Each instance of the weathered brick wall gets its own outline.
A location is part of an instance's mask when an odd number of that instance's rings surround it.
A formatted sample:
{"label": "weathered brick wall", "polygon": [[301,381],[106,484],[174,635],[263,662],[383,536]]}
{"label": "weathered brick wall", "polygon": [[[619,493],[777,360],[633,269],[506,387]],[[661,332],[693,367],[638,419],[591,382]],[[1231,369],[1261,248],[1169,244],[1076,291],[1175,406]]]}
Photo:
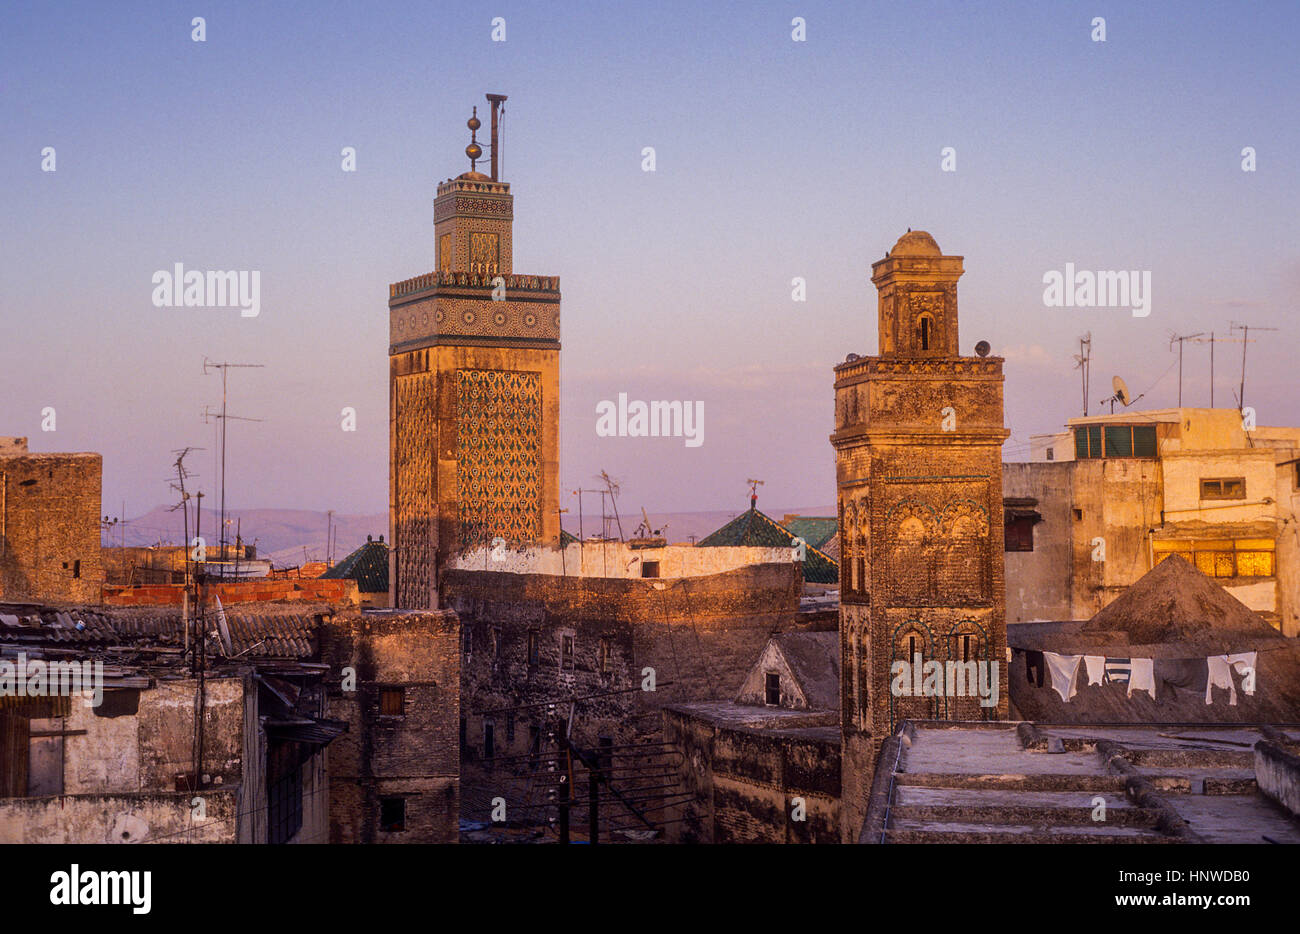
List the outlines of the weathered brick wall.
{"label": "weathered brick wall", "polygon": [[[349,731],[332,743],[327,752],[330,778],[330,841],[338,843],[444,843],[458,840],[460,675],[459,622],[455,614],[443,611],[336,616],[321,628],[321,660],[329,665],[328,716],[348,721]],[[380,826],[381,800],[401,797],[406,805],[406,830],[386,833]],[[404,713],[398,717],[380,714],[380,690],[399,687],[403,691]],[[355,691],[343,690],[342,678],[347,667],[355,672]]]}
{"label": "weathered brick wall", "polygon": [[[799,575],[795,564],[763,565],[707,577],[675,581],[587,579],[461,571],[447,573],[445,597],[460,617],[469,640],[462,678],[469,757],[482,754],[483,712],[601,694],[582,702],[575,717],[574,739],[594,743],[601,735],[628,742],[659,732],[658,708],[672,702],[732,698],[772,633],[795,627]],[[500,755],[521,754],[529,750],[529,727],[541,722],[540,711],[519,710],[512,742],[504,711],[492,717],[494,742]],[[647,668],[654,669],[655,692],[640,690]],[[529,660],[530,631],[538,644],[536,665]],[[572,662],[562,656],[565,637],[572,637]]]}
{"label": "weathered brick wall", "polygon": [[[358,605],[357,582],[349,579],[268,579],[214,584],[204,591],[210,594],[213,590],[225,605],[247,602],[304,602],[343,607],[354,607]],[[103,587],[103,604],[113,606],[179,606],[183,603],[184,585],[158,584],[126,587],[108,585]]]}
{"label": "weathered brick wall", "polygon": [[[445,578],[444,597],[461,618],[463,628],[461,692],[465,733],[463,760],[485,766],[487,727],[491,727],[494,760],[524,756],[534,750],[550,754],[547,702],[555,702],[550,718],[567,717],[569,698],[581,698],[574,708],[572,741],[580,746],[595,749],[603,738],[618,745],[653,740],[661,733],[660,709],[667,704],[709,699],[732,699],[772,633],[794,628],[800,580],[797,564],[761,565],[707,577],[679,580],[599,579],[462,571],[449,572]],[[503,763],[495,774],[474,770],[486,783],[466,790],[466,819],[488,820],[488,802],[502,787],[515,763]],[[655,691],[643,690],[647,668],[654,670]],[[529,636],[536,640],[536,664],[529,658]],[[572,658],[564,655],[565,638],[572,639]]]}
{"label": "weathered brick wall", "polygon": [[[673,815],[684,819],[668,826],[672,842],[730,843],[840,843],[840,746],[837,727],[772,730],[736,727],[676,707],[664,711],[664,739],[682,754],[676,790],[692,798]],[[794,819],[797,798],[803,807],[802,820]]]}
{"label": "weathered brick wall", "polygon": [[97,603],[104,578],[100,549],[102,457],[94,453],[51,454],[15,453],[0,455],[0,599],[53,603]]}

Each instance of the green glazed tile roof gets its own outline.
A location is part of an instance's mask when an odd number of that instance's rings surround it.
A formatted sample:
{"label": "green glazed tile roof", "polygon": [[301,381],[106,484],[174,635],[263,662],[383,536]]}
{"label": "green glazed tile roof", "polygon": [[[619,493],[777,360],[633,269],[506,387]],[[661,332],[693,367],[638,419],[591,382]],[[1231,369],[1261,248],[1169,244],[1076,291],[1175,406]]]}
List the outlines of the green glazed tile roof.
{"label": "green glazed tile roof", "polygon": [[[697,543],[697,547],[747,546],[752,547],[791,547],[796,535],[755,508],[751,508]],[[806,537],[806,554],[804,562],[804,580],[814,583],[838,583],[838,563],[816,548]]]}
{"label": "green glazed tile roof", "polygon": [[375,541],[368,541],[322,574],[320,578],[335,579],[354,579],[357,583],[359,593],[377,593],[386,592],[389,588],[388,563],[388,547],[386,543]]}
{"label": "green glazed tile roof", "polygon": [[807,544],[820,549],[834,536],[838,529],[838,520],[834,517],[799,517],[790,520],[785,526],[795,535],[803,539]]}

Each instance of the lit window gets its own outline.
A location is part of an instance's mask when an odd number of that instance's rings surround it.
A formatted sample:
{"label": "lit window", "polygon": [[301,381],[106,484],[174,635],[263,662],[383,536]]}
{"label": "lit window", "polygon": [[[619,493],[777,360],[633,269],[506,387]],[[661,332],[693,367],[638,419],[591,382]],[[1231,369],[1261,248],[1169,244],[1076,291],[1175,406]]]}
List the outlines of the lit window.
{"label": "lit window", "polygon": [[405,692],[403,688],[385,688],[380,690],[380,716],[404,716],[405,712],[404,706]]}

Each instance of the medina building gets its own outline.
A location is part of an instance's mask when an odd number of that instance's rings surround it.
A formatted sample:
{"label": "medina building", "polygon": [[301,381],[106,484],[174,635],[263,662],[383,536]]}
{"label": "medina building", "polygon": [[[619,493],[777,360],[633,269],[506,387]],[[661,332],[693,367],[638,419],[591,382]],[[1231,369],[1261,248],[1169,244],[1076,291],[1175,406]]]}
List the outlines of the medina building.
{"label": "medina building", "polygon": [[1089,619],[1166,557],[1178,553],[1286,635],[1300,634],[1300,540],[1295,533],[1300,496],[1300,428],[1250,426],[1236,409],[1173,408],[1070,419],[1065,432],[1032,438],[1032,462],[1005,464],[1007,616],[1009,622]]}

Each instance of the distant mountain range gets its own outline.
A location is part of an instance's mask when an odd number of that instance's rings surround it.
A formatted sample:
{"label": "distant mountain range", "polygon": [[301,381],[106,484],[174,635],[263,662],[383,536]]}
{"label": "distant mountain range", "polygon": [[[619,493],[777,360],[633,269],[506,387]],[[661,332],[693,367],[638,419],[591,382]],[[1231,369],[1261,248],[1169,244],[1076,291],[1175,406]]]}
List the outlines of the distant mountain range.
{"label": "distant mountain range", "polygon": [[[333,557],[337,562],[366,541],[367,535],[388,537],[388,513],[362,515],[334,515],[331,520],[325,511],[277,509],[243,509],[229,511],[227,541],[234,542],[236,526],[244,543],[256,545],[258,556],[271,559],[276,566],[296,566],[308,561],[327,560],[327,529],[332,523],[334,540]],[[104,533],[104,545],[146,546],[160,544],[180,544],[184,539],[182,514],[161,505]],[[740,514],[740,510],[649,514],[653,528],[662,529],[669,542],[687,542],[704,537]],[[210,545],[217,542],[218,513],[204,508],[199,532]],[[787,512],[807,516],[836,516],[834,506],[806,509],[763,510],[779,522]],[[621,516],[623,536],[630,539],[642,520],[639,510]],[[582,532],[587,538],[600,533],[601,515],[583,515]],[[579,517],[565,513],[562,526],[574,535],[579,533]],[[611,515],[609,523],[610,534],[618,538],[619,531]],[[189,529],[191,538],[197,533]]]}

